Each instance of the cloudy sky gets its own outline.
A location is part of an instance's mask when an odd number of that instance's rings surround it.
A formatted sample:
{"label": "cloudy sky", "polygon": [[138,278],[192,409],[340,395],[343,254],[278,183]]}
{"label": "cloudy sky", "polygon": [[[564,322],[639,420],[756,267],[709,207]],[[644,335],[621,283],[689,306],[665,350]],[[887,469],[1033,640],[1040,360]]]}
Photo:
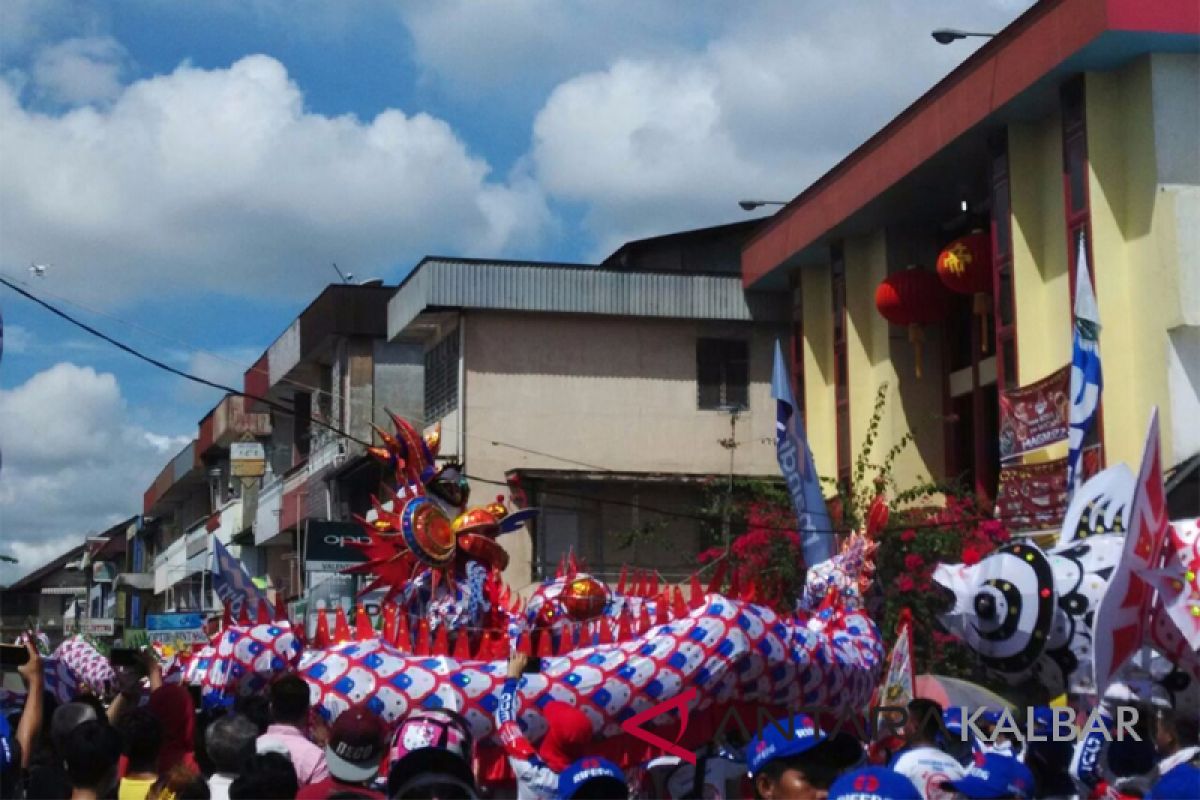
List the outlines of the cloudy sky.
{"label": "cloudy sky", "polygon": [[[234,380],[333,275],[332,262],[357,275],[397,281],[426,253],[591,262],[626,240],[742,219],[738,197],[793,197],[969,54],[979,40],[939,47],[927,33],[937,26],[996,31],[1030,5],[1029,0],[949,0],[728,2],[629,0],[429,0],[210,0],[206,2],[3,0],[0,14],[0,271],[94,325],[171,363],[218,380]],[[0,294],[5,327],[0,386],[0,550],[20,558],[20,566],[0,568],[0,584],[22,574],[86,534],[139,511],[142,491],[220,397],[134,362],[5,289]],[[49,264],[44,277],[30,275],[33,262]]]}

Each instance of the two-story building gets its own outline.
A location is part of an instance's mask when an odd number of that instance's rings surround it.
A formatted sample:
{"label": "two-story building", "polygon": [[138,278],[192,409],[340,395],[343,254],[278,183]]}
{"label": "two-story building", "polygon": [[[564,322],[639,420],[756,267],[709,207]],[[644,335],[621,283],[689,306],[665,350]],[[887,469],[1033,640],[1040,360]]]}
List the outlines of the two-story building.
{"label": "two-story building", "polygon": [[[1037,3],[769,220],[744,248],[741,273],[747,290],[775,288],[793,292],[793,360],[819,472],[848,476],[851,454],[863,438],[877,387],[885,381],[893,388],[880,440],[893,442],[912,431],[917,445],[897,467],[902,482],[923,475],[961,478],[980,495],[995,499],[1001,464],[999,446],[1000,395],[1049,377],[1071,361],[1075,287],[1085,262],[1098,301],[1104,384],[1093,464],[1138,463],[1152,406],[1160,410],[1164,466],[1181,465],[1200,451],[1200,206],[1200,16],[1197,4],[1131,0],[1047,0]],[[945,316],[925,328],[925,377],[916,377],[913,347],[902,328],[883,319],[875,305],[876,286],[912,266],[931,272],[941,248],[977,228],[987,234],[990,266],[982,327],[971,295],[952,295]],[[1009,462],[1024,465],[1059,463],[1068,446],[1061,441]],[[1178,472],[1179,490],[1195,498],[1196,469],[1186,466]]]}
{"label": "two-story building", "polygon": [[442,426],[442,456],[465,462],[475,504],[515,487],[526,503],[543,509],[538,521],[502,539],[511,558],[505,579],[518,588],[552,572],[566,554],[572,551],[599,574],[616,573],[625,562],[655,568],[668,580],[682,578],[696,568],[696,553],[711,543],[703,537],[705,495],[735,477],[778,475],[774,449],[775,405],[769,394],[774,340],[786,336],[789,311],[786,292],[743,292],[737,269],[740,247],[755,223],[740,224],[629,243],[600,265],[489,261],[430,257],[418,264],[396,291],[388,307],[389,340],[418,344],[424,352],[424,424]]}

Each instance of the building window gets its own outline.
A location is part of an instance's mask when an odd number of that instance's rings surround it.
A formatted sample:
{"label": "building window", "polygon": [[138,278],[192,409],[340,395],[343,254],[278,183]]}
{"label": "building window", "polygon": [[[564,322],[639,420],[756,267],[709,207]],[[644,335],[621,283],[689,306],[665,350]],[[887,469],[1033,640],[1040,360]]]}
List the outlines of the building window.
{"label": "building window", "polygon": [[698,408],[708,410],[731,409],[735,408],[744,409],[748,407],[748,346],[745,341],[720,339],[702,338],[697,341]]}
{"label": "building window", "polygon": [[444,417],[458,408],[458,384],[459,338],[457,329],[447,335],[425,353],[424,369],[425,373],[425,420],[431,423]]}
{"label": "building window", "polygon": [[848,376],[846,281],[844,255],[842,245],[836,242],[831,249],[831,271],[835,405],[835,420],[838,480],[843,488],[848,488],[851,475],[851,460],[850,407]]}

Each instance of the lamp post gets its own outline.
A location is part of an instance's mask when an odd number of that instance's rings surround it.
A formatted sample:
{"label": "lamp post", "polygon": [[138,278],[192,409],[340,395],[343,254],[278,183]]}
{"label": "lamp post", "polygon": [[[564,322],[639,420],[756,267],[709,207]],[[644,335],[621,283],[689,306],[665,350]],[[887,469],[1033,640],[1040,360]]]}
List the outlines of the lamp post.
{"label": "lamp post", "polygon": [[971,37],[992,38],[997,34],[991,33],[962,31],[958,29],[942,28],[931,32],[932,37],[938,44],[947,45],[955,41]]}
{"label": "lamp post", "polygon": [[752,211],[760,207],[769,205],[786,206],[788,201],[762,200],[757,200],[745,199],[738,201],[738,205],[745,211]]}

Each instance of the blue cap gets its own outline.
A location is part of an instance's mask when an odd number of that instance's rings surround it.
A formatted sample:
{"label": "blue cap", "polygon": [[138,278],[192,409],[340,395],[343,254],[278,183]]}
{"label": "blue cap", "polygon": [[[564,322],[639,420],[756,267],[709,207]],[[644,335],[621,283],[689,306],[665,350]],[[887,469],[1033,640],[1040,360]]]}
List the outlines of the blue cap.
{"label": "blue cap", "polygon": [[831,786],[829,792],[829,800],[922,800],[922,796],[915,786],[907,777],[891,770],[880,767],[867,767],[843,774]]}
{"label": "blue cap", "polygon": [[1032,709],[1032,717],[1035,733],[1041,733],[1048,732],[1052,729],[1054,720],[1054,712],[1052,708],[1048,706],[1034,706]]}
{"label": "blue cap", "polygon": [[618,782],[623,788],[626,784],[626,779],[621,769],[614,763],[605,759],[597,757],[586,757],[578,760],[560,774],[558,786],[558,796],[566,800],[574,796],[584,785],[593,781],[602,780]]}
{"label": "blue cap", "polygon": [[806,752],[825,742],[828,738],[811,717],[804,715],[797,715],[793,717],[777,720],[767,726],[752,738],[747,748],[749,771],[755,776],[769,762],[777,759],[793,757]]}
{"label": "blue cap", "polygon": [[1166,773],[1150,790],[1146,796],[1146,800],[1171,800],[1175,798],[1195,797],[1200,796],[1200,769],[1190,764],[1185,763],[1177,766]]}
{"label": "blue cap", "polygon": [[997,753],[976,754],[975,761],[962,778],[943,784],[973,800],[990,800],[994,798],[1031,798],[1035,789],[1033,776],[1027,767],[1015,758]]}

